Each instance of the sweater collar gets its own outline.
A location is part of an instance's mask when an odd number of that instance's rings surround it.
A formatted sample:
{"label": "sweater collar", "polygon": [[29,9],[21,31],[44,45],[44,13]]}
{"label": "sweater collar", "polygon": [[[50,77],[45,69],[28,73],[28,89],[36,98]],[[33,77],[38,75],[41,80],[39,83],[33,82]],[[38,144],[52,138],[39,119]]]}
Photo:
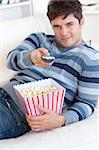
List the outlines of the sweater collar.
{"label": "sweater collar", "polygon": [[86,45],[86,42],[82,40],[81,44],[78,45],[74,45],[70,47],[66,48],[61,46],[58,42],[56,42],[57,48],[58,46],[59,51],[63,53],[75,48],[78,47],[78,48],[83,46]]}

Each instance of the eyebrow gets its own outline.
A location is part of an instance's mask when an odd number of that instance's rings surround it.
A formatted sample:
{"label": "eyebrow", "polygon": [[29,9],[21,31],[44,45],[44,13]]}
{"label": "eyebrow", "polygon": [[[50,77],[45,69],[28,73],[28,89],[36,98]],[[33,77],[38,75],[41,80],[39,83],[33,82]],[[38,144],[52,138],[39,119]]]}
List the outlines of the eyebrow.
{"label": "eyebrow", "polygon": [[[69,25],[75,23],[72,21],[70,22],[63,24],[65,25]],[[52,25],[53,27],[58,26],[56,27],[61,26],[63,26],[58,24],[54,24]]]}

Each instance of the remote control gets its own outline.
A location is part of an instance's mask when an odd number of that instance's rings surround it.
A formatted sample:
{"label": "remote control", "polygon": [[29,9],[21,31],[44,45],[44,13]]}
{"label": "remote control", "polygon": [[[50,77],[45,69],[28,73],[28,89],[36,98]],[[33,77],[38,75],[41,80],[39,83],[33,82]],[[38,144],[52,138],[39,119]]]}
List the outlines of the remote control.
{"label": "remote control", "polygon": [[42,56],[42,58],[45,62],[49,63],[54,62],[55,58],[56,57],[50,56]]}

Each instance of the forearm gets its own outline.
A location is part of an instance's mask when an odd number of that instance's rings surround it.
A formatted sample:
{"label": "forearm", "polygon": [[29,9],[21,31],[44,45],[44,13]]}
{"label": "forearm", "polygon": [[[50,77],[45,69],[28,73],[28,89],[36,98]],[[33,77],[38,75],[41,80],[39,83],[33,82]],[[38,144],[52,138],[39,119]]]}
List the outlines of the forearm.
{"label": "forearm", "polygon": [[[19,46],[8,54],[7,60],[7,64],[8,68],[12,69],[13,70],[18,71],[30,68],[31,67],[33,66],[31,65],[44,66],[46,65],[44,64],[43,63],[41,58],[41,54],[47,55],[48,54],[45,54],[49,52],[45,52],[43,45],[45,40],[43,39],[45,38],[44,35],[45,34],[39,33],[35,34],[32,34],[25,39]],[[35,54],[35,52],[38,48],[39,50],[39,52],[36,52]],[[44,50],[41,50],[44,52],[42,53],[40,49],[40,48]],[[38,65],[39,63],[40,65]],[[43,65],[41,65],[42,63]]]}
{"label": "forearm", "polygon": [[7,67],[13,70],[18,71],[26,69],[32,66],[33,65],[31,61],[30,56],[31,51],[28,51],[24,50],[26,51],[21,51],[21,52],[17,50],[13,50],[15,51],[12,51],[11,55],[10,53],[7,59]]}
{"label": "forearm", "polygon": [[32,66],[33,63],[31,62],[30,55],[31,51],[33,51],[33,50],[38,48],[39,47],[41,42],[43,41],[40,40],[40,36],[42,35],[38,34],[32,34],[28,36],[20,45],[15,48],[17,49],[15,49],[8,54],[7,60],[7,64],[8,68],[12,69],[13,70],[18,71],[26,69]]}
{"label": "forearm", "polygon": [[80,121],[87,118],[87,117],[91,116],[95,109],[97,102],[98,98],[97,100],[82,100],[80,99],[79,101],[75,102],[72,106],[67,109],[63,108],[63,110],[62,115],[65,116],[66,120],[66,125],[69,124]]}

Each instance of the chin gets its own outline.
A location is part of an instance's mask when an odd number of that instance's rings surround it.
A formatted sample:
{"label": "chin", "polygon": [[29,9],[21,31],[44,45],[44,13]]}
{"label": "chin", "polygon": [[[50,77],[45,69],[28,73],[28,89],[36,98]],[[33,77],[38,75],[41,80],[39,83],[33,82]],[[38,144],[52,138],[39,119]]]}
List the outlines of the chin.
{"label": "chin", "polygon": [[69,44],[64,43],[66,44],[62,44],[61,43],[62,47],[67,48],[73,46],[73,44],[67,43]]}
{"label": "chin", "polygon": [[64,48],[69,47],[70,47],[74,45],[73,42],[67,41],[60,41],[60,45],[61,43],[62,47],[66,47]]}

